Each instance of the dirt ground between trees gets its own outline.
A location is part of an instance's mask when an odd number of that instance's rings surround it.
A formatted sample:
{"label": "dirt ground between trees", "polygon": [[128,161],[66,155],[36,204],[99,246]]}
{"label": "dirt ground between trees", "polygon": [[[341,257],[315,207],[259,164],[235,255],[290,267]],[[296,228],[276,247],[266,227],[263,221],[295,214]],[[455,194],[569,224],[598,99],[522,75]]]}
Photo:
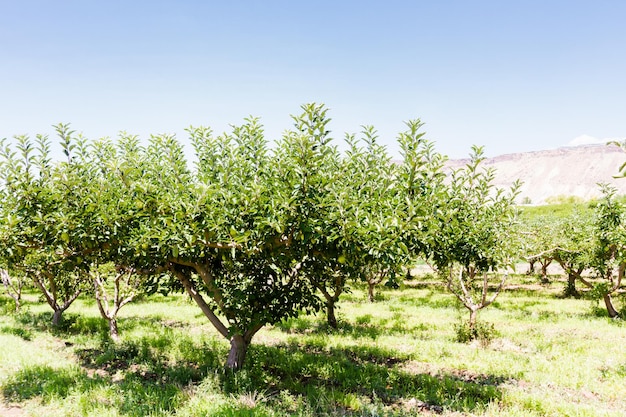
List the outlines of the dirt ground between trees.
{"label": "dirt ground between trees", "polygon": [[20,407],[8,405],[1,402],[0,403],[0,417],[20,417],[23,415],[23,411]]}

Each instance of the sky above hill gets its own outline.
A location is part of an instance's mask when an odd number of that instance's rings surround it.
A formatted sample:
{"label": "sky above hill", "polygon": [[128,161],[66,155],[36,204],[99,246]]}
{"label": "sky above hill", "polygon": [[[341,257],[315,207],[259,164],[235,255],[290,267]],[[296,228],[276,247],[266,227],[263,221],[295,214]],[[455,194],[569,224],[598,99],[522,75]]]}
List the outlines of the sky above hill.
{"label": "sky above hill", "polygon": [[115,136],[121,130],[147,137],[152,133],[174,133],[183,140],[188,125],[208,125],[219,133],[251,115],[260,117],[269,138],[276,138],[291,126],[290,114],[299,113],[301,103],[325,102],[332,120],[330,127],[335,138],[342,139],[345,132],[357,133],[362,125],[374,125],[393,154],[399,155],[395,140],[406,120],[420,118],[429,139],[435,141],[437,150],[454,158],[466,156],[472,144],[484,145],[489,156],[626,137],[626,2],[621,0],[433,1],[223,1],[47,1],[19,0],[0,3],[0,137],[54,132],[51,125],[65,121],[88,137]]}

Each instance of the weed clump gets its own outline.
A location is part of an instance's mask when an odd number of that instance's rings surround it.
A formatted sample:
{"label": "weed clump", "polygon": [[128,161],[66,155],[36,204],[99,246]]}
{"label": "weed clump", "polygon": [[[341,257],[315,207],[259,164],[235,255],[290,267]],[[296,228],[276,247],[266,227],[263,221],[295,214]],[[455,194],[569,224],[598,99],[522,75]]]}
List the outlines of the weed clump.
{"label": "weed clump", "polygon": [[467,343],[475,341],[479,341],[483,345],[488,345],[492,340],[498,336],[498,333],[493,324],[489,323],[478,322],[472,327],[469,322],[463,321],[455,326],[456,341],[460,343]]}

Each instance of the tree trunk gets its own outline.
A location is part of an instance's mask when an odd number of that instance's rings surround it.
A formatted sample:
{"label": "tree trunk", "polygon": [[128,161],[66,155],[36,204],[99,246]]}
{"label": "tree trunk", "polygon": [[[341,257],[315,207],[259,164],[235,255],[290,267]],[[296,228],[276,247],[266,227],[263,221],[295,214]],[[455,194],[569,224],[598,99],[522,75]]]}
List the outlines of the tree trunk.
{"label": "tree trunk", "polygon": [[477,318],[477,314],[478,310],[476,309],[470,309],[470,315],[469,324],[470,330],[473,336],[475,330]]}
{"label": "tree trunk", "polygon": [[54,327],[58,327],[62,320],[62,315],[64,311],[65,310],[59,309],[55,309],[54,312],[53,317],[52,324]]}
{"label": "tree trunk", "polygon": [[369,302],[374,302],[374,288],[376,284],[368,281],[368,296]]}
{"label": "tree trunk", "polygon": [[542,273],[541,282],[542,284],[546,284],[549,283],[548,277],[547,274],[547,269],[549,265],[549,263],[542,263],[541,266],[541,275]]}
{"label": "tree trunk", "polygon": [[619,316],[619,312],[617,311],[613,305],[612,300],[610,294],[605,294],[603,297],[607,310],[609,317],[614,318]]}
{"label": "tree trunk", "polygon": [[13,294],[15,293],[9,293],[9,294],[12,298],[14,300],[15,306],[15,313],[19,313],[21,305],[21,290],[20,292]]}
{"label": "tree trunk", "polygon": [[23,284],[22,279],[12,279],[6,270],[0,269],[0,274],[1,280],[7,292],[15,302],[15,312],[19,313],[21,302],[21,295]]}
{"label": "tree trunk", "polygon": [[529,263],[529,267],[527,273],[526,271],[526,275],[531,275],[535,273],[535,265],[536,261],[534,260],[530,260]]}
{"label": "tree trunk", "polygon": [[330,327],[334,329],[338,329],[338,325],[337,320],[335,314],[335,300],[333,299],[328,299],[326,303],[327,315],[327,322]]}
{"label": "tree trunk", "polygon": [[226,364],[226,368],[235,371],[242,369],[244,363],[248,348],[249,344],[247,343],[242,335],[236,334],[230,339],[231,347]]}
{"label": "tree trunk", "polygon": [[327,324],[333,329],[337,329],[338,325],[337,320],[335,314],[335,304],[338,300],[341,293],[343,289],[338,286],[335,280],[335,292],[332,296],[329,291],[322,285],[315,285],[322,293],[326,301]]}
{"label": "tree trunk", "polygon": [[119,341],[119,334],[117,321],[115,317],[113,318],[107,318],[107,319],[109,326],[109,332],[110,336],[113,341]]}
{"label": "tree trunk", "polygon": [[564,292],[564,296],[567,297],[573,297],[578,298],[580,295],[575,285],[577,277],[575,274],[569,273],[568,276],[568,280],[567,285]]}

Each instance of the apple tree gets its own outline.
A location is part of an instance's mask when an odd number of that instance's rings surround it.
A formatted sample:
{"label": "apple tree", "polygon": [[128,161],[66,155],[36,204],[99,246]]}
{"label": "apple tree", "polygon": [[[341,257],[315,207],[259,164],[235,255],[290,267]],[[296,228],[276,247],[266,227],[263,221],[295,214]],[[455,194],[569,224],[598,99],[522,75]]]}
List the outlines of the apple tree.
{"label": "apple tree", "polygon": [[593,253],[591,261],[591,266],[600,282],[593,284],[587,281],[582,281],[586,285],[593,288],[594,295],[604,301],[609,317],[614,318],[621,315],[614,305],[612,297],[621,288],[626,268],[626,246],[625,211],[623,204],[615,197],[616,189],[603,185],[602,190],[604,196],[597,206],[594,228],[594,238]]}
{"label": "apple tree", "polygon": [[98,236],[94,229],[94,218],[90,215],[96,208],[89,200],[89,189],[88,167],[85,163],[86,151],[86,141],[81,138],[71,139],[72,132],[66,124],[56,126],[66,160],[58,163],[52,163],[50,156],[50,142],[46,136],[39,135],[34,142],[27,136],[15,136],[15,150],[7,141],[3,142],[0,155],[2,178],[5,193],[0,234],[4,243],[1,256],[5,264],[11,269],[28,275],[53,310],[53,324],[58,325],[64,312],[85,288],[84,271],[88,265],[87,256],[97,245]]}
{"label": "apple tree", "polygon": [[6,293],[13,299],[15,306],[15,312],[19,312],[21,307],[22,291],[26,283],[25,277],[21,274],[17,276],[11,274],[8,270],[4,269],[0,269],[0,281],[1,281]]}
{"label": "apple tree", "polygon": [[522,235],[524,236],[524,251],[529,264],[529,273],[534,273],[534,263],[540,263],[541,283],[546,284],[549,282],[548,275],[548,268],[555,260],[555,249],[559,244],[558,238],[559,234],[558,228],[560,221],[550,216],[539,216],[527,220],[522,223],[524,228]]}
{"label": "apple tree", "polygon": [[230,341],[231,347],[226,366],[233,369],[242,368],[251,339],[265,324],[272,324],[305,311],[317,311],[322,305],[309,276],[318,272],[314,257],[339,257],[334,245],[323,241],[329,237],[320,234],[320,228],[329,216],[325,203],[333,173],[334,152],[328,142],[323,106],[312,104],[303,106],[303,113],[295,118],[295,129],[286,132],[273,148],[268,145],[258,120],[251,118],[228,133],[215,137],[210,129],[201,127],[188,129],[195,152],[195,168],[189,167],[182,145],[173,136],[153,136],[138,158],[124,186],[125,200],[135,202],[132,226],[124,240],[119,240],[115,263],[128,266],[139,272],[168,273],[176,279],[170,284],[187,292],[221,335]]}
{"label": "apple tree", "polygon": [[569,297],[577,297],[580,295],[576,285],[577,280],[587,286],[592,286],[587,279],[582,274],[589,269],[593,258],[594,234],[592,216],[584,213],[574,212],[568,216],[560,219],[556,227],[556,237],[558,245],[554,248],[552,257],[556,260],[567,275],[567,283],[564,292],[564,296]]}
{"label": "apple tree", "polygon": [[397,189],[395,182],[396,164],[392,163],[385,147],[378,144],[376,132],[373,127],[365,126],[359,140],[353,135],[346,135],[347,151],[341,157],[333,157],[334,165],[327,170],[329,189],[322,205],[326,211],[316,225],[319,237],[307,256],[311,265],[315,265],[309,276],[313,284],[324,296],[328,326],[336,328],[335,305],[351,281],[363,281],[368,285],[369,300],[373,300],[373,289],[382,279],[393,278],[397,270],[403,266],[405,253],[400,246],[400,224],[398,220]]}
{"label": "apple tree", "polygon": [[496,189],[493,184],[494,170],[482,167],[483,153],[482,147],[473,147],[471,159],[465,167],[452,172],[447,186],[441,195],[442,203],[433,213],[426,238],[427,252],[431,261],[445,281],[447,287],[460,301],[470,313],[469,322],[470,334],[475,334],[478,311],[490,305],[496,298],[504,286],[507,275],[506,269],[511,265],[519,244],[515,237],[515,224],[514,199],[517,193],[517,183],[509,190]]}

